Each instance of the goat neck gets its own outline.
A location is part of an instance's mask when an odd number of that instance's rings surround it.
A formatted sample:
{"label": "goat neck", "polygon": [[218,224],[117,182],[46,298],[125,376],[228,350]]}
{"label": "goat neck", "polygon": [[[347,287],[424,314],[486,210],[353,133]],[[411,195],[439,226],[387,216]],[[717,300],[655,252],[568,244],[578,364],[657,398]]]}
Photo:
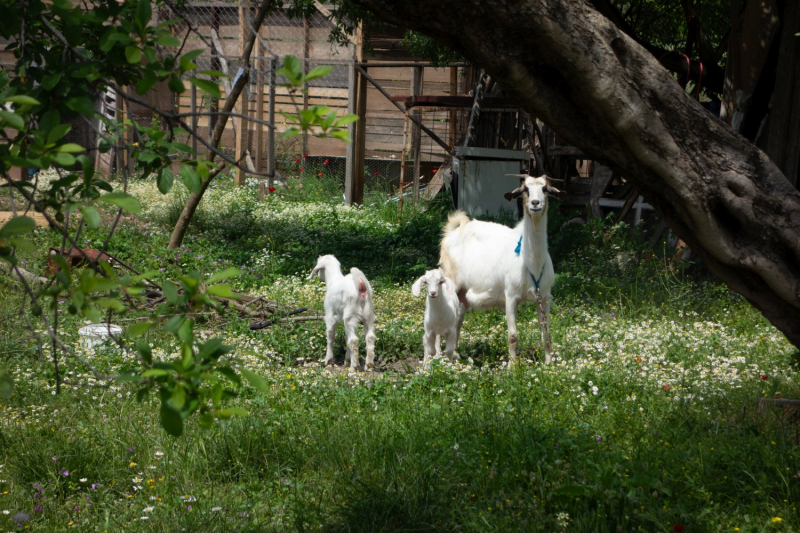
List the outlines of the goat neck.
{"label": "goat neck", "polygon": [[330,285],[344,278],[344,276],[341,270],[341,265],[337,262],[329,261],[325,268],[325,283]]}
{"label": "goat neck", "polygon": [[525,210],[522,222],[522,241],[521,256],[528,270],[538,276],[544,263],[547,253],[547,204],[541,213],[530,213]]}

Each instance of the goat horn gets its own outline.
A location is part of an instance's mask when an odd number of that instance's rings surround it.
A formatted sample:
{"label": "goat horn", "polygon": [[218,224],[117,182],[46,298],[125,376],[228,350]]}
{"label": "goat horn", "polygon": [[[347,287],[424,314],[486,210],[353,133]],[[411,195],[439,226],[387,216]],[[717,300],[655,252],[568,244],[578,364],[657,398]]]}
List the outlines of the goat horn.
{"label": "goat horn", "polygon": [[532,177],[527,174],[505,174],[505,176],[514,177],[523,177],[521,178]]}

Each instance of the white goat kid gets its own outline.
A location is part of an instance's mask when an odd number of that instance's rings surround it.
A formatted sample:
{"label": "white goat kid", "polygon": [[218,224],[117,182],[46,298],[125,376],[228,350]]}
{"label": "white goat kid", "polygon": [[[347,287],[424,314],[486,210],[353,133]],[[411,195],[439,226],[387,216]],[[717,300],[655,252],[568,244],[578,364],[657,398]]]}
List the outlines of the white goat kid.
{"label": "white goat kid", "polygon": [[550,362],[551,356],[548,322],[552,287],[555,281],[553,266],[547,248],[547,226],[548,192],[557,193],[545,176],[538,177],[526,176],[524,182],[519,188],[504,196],[509,200],[523,196],[524,216],[514,229],[499,224],[469,219],[463,211],[452,212],[444,229],[440,249],[440,266],[444,272],[456,285],[459,298],[464,304],[459,323],[460,328],[466,308],[482,309],[505,306],[508,329],[509,357],[511,361],[516,360],[518,339],[517,322],[518,305],[525,301],[537,301],[546,362]]}
{"label": "white goat kid", "polygon": [[347,347],[345,365],[350,361],[350,371],[356,371],[359,367],[359,351],[357,329],[359,323],[364,324],[367,356],[365,369],[373,368],[376,337],[374,331],[375,316],[373,306],[373,290],[365,275],[357,268],[351,268],[350,274],[344,276],[341,271],[341,264],[332,254],[318,257],[316,265],[307,279],[311,279],[316,273],[327,286],[324,304],[327,339],[327,347],[324,365],[330,364],[334,357],[333,352],[336,324],[344,322]]}
{"label": "white goat kid", "polygon": [[432,357],[440,350],[441,335],[445,337],[446,344],[445,353],[451,363],[456,359],[455,350],[457,349],[459,320],[461,315],[461,304],[458,298],[453,281],[445,276],[440,268],[428,271],[415,282],[412,287],[412,294],[417,297],[420,293],[422,285],[426,287],[427,296],[424,323],[425,332],[423,338],[424,355],[423,368],[428,368]]}

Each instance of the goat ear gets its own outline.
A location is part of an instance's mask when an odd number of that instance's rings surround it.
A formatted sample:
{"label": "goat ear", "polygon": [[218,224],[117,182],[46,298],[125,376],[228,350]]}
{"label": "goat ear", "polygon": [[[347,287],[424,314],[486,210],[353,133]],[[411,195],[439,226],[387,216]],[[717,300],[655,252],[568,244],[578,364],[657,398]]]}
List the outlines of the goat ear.
{"label": "goat ear", "polygon": [[325,267],[320,265],[321,264],[317,264],[311,272],[307,278],[307,280],[312,279],[316,273],[321,270],[325,271],[324,270]]}
{"label": "goat ear", "polygon": [[503,197],[509,202],[518,197],[527,191],[527,186],[523,185],[518,188],[510,192],[506,192]]}
{"label": "goat ear", "polygon": [[447,292],[448,290],[450,294],[455,293],[455,285],[451,279],[447,278],[443,279]]}
{"label": "goat ear", "polygon": [[415,296],[419,296],[421,291],[421,285],[426,284],[425,280],[425,276],[421,276],[412,286],[412,294]]}

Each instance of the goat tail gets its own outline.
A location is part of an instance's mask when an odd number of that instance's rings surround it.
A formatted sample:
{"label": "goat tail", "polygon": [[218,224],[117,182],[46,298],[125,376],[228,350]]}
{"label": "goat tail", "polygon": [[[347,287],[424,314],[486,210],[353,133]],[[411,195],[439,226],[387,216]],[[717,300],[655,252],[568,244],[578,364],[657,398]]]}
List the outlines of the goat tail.
{"label": "goat tail", "polygon": [[447,222],[442,231],[442,239],[440,243],[440,253],[439,266],[447,277],[449,277],[455,284],[457,288],[460,284],[460,278],[458,266],[456,262],[449,252],[445,242],[452,233],[461,230],[471,221],[465,212],[458,210],[449,213]]}
{"label": "goat tail", "polygon": [[372,300],[372,289],[366,277],[360,269],[353,267],[350,272],[356,289],[359,295],[360,306],[363,310],[367,302]]}
{"label": "goat tail", "polygon": [[442,232],[444,237],[445,237],[452,232],[466,225],[470,220],[468,216],[465,212],[460,210],[456,210],[449,213],[447,222],[444,227]]}

